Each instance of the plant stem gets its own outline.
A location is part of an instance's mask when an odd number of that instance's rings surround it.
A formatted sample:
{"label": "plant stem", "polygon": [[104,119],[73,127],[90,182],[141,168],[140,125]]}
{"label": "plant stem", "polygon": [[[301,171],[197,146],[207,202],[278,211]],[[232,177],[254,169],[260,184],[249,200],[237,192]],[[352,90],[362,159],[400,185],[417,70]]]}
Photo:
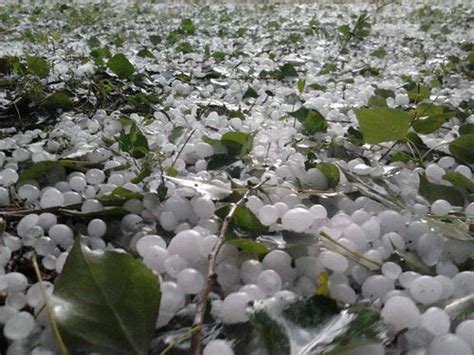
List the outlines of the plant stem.
{"label": "plant stem", "polygon": [[335,244],[342,249],[359,259],[361,259],[376,266],[380,268],[382,267],[382,263],[366,257],[348,248],[330,236],[325,232],[321,230],[320,235],[320,236],[330,241]]}
{"label": "plant stem", "polygon": [[52,308],[48,298],[48,296],[43,284],[43,281],[39,267],[35,255],[32,259],[34,269],[38,280],[40,284],[41,291],[45,301],[45,305],[48,315],[50,325],[54,336],[57,342],[59,349],[60,355],[67,355],[69,354],[66,346],[59,331],[57,323],[54,317]]}
{"label": "plant stem", "polygon": [[218,240],[211,253],[209,256],[207,281],[197,298],[197,306],[196,315],[193,324],[193,329],[197,330],[192,334],[191,343],[191,354],[196,355],[202,355],[202,332],[201,332],[204,320],[204,315],[206,311],[208,296],[216,282],[217,276],[216,272],[217,260],[219,253],[225,243],[225,237],[233,217],[239,207],[240,207],[245,203],[252,192],[257,190],[269,180],[267,179],[254,186],[249,186],[242,198],[232,206],[227,216],[225,217],[219,233]]}
{"label": "plant stem", "polygon": [[171,350],[189,337],[198,330],[201,328],[195,327],[192,328],[182,336],[178,338],[174,341],[169,344],[168,345],[166,348],[161,351],[159,355],[164,355],[168,354]]}
{"label": "plant stem", "polygon": [[380,157],[379,161],[381,161],[396,147],[399,143],[399,141],[398,140],[393,143],[392,144],[384,154]]}
{"label": "plant stem", "polygon": [[[80,209],[83,203],[78,203],[76,204],[72,204],[64,206],[58,206],[42,208],[34,209],[20,209],[0,210],[0,217],[4,217],[19,218],[32,213],[40,214],[45,212],[61,214],[63,211]],[[109,201],[103,200],[99,200],[103,205],[105,207],[118,206],[122,206],[127,199],[121,200],[114,201],[114,200]]]}
{"label": "plant stem", "polygon": [[177,154],[171,166],[172,168],[175,165],[179,157],[187,144],[193,135],[195,133],[196,129],[193,129],[188,136],[180,149]]}

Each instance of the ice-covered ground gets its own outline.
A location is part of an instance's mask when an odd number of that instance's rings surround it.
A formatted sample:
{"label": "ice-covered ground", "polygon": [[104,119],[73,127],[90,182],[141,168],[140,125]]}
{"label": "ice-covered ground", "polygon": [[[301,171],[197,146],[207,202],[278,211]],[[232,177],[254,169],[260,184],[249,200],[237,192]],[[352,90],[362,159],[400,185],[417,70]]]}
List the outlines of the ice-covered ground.
{"label": "ice-covered ground", "polygon": [[[91,297],[82,284],[89,282],[69,267],[66,274],[78,284],[68,284],[62,269],[76,261],[80,238],[86,266],[101,268],[101,256],[123,252],[142,262],[161,282],[161,301],[151,330],[138,319],[121,319],[121,329],[137,327],[148,334],[150,353],[200,351],[190,340],[202,339],[205,354],[352,354],[469,355],[473,353],[474,251],[474,183],[473,46],[472,5],[465,1],[453,6],[408,3],[373,5],[234,6],[221,5],[179,7],[172,5],[115,6],[27,5],[1,7],[0,88],[0,164],[0,200],[3,231],[0,248],[0,325],[3,329],[1,353],[44,355],[62,352],[47,317],[56,318],[69,348],[102,353],[130,353],[126,347],[109,350],[107,332],[93,326],[100,316],[78,307],[67,313],[65,304],[95,303],[122,316],[120,307]],[[36,258],[43,283],[39,283],[32,262]],[[43,293],[51,295],[52,308],[44,305]],[[92,322],[72,325],[77,315]],[[112,295],[124,291],[107,284]],[[116,278],[118,270],[104,269]],[[90,332],[104,337],[99,342]]]}

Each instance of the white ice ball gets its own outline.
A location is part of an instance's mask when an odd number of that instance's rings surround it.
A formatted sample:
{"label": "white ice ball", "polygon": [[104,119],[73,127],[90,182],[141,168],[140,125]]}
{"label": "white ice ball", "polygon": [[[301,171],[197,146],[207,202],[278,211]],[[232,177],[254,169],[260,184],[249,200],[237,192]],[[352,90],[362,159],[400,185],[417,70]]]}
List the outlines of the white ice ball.
{"label": "white ice ball", "polygon": [[196,294],[200,292],[204,285],[205,279],[201,272],[191,268],[187,268],[179,272],[177,276],[177,282],[180,287],[188,294]]}
{"label": "white ice ball", "polygon": [[431,332],[433,335],[438,336],[448,333],[450,328],[450,320],[449,316],[443,309],[436,307],[431,307],[425,311],[421,316],[422,320],[421,322],[421,326]]}
{"label": "white ice ball", "polygon": [[471,349],[468,343],[467,343],[460,337],[456,335],[452,334],[446,334],[435,338],[430,345],[430,355],[445,355],[449,354],[464,355],[472,355]]}
{"label": "white ice ball", "polygon": [[386,303],[382,310],[381,314],[384,322],[391,326],[393,330],[397,332],[405,328],[414,328],[418,326],[421,321],[421,317],[420,312],[414,302],[410,298],[401,296],[394,296],[389,299]]}
{"label": "white ice ball", "polygon": [[25,339],[32,331],[35,325],[35,321],[33,317],[30,313],[26,312],[19,312],[8,320],[5,325],[3,331],[5,337],[11,340],[15,341]]}
{"label": "white ice ball", "polygon": [[277,220],[279,216],[279,213],[278,208],[272,205],[266,205],[259,209],[258,213],[258,217],[263,225],[268,226],[274,224]]}
{"label": "white ice ball", "polygon": [[247,293],[241,292],[235,292],[228,295],[224,300],[222,307],[222,316],[223,322],[229,324],[238,323],[242,323],[248,321],[249,317],[246,310],[248,302],[251,301]]}
{"label": "white ice ball", "polygon": [[48,187],[42,194],[40,200],[40,204],[41,208],[45,208],[63,206],[64,202],[64,197],[62,193],[57,189],[52,187]]}
{"label": "white ice ball", "polygon": [[410,292],[413,298],[418,302],[424,304],[432,304],[440,299],[443,291],[442,286],[440,282],[434,278],[429,276],[421,276],[414,280],[411,284],[410,288]]}
{"label": "white ice ball", "polygon": [[206,346],[205,346],[203,351],[203,355],[234,355],[232,348],[228,342],[224,340],[218,339],[210,341]]}
{"label": "white ice ball", "polygon": [[342,255],[332,251],[324,251],[320,253],[319,259],[320,261],[323,266],[328,269],[335,272],[344,272],[347,268],[349,264],[348,265],[348,260]]}
{"label": "white ice ball", "polygon": [[292,209],[285,213],[282,219],[283,228],[297,232],[303,232],[311,226],[314,222],[315,218],[313,214],[307,210],[303,208],[298,207],[293,209]]}
{"label": "white ice ball", "polygon": [[434,201],[431,206],[431,212],[435,215],[440,216],[448,215],[451,209],[451,205],[448,201],[440,199],[435,201]]}
{"label": "white ice ball", "polygon": [[469,319],[460,323],[456,328],[456,335],[457,335],[470,345],[472,351],[474,351],[474,321],[473,319]]}

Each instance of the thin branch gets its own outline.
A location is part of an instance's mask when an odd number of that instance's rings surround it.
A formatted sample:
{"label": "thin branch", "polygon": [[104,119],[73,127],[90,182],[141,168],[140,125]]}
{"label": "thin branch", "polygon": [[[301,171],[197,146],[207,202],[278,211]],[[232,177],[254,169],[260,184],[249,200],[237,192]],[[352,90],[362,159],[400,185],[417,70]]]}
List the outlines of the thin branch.
{"label": "thin branch", "polygon": [[380,157],[378,161],[380,162],[381,161],[388,156],[389,153],[398,145],[400,141],[399,142],[398,140],[393,143],[392,144],[384,154]]}
{"label": "thin branch", "polygon": [[50,324],[53,334],[58,344],[60,355],[68,355],[69,353],[60,333],[58,326],[53,314],[53,310],[49,301],[48,296],[43,284],[43,280],[41,274],[36,258],[37,257],[33,257],[32,261],[35,272],[38,280],[40,284],[40,288],[45,302],[46,311],[47,311]]}
{"label": "thin branch", "polygon": [[[63,206],[57,206],[44,208],[22,209],[18,209],[0,210],[0,217],[4,217],[19,218],[32,213],[39,214],[46,212],[60,214],[65,211],[73,210],[77,210],[81,208],[82,204],[83,203],[71,204]],[[98,199],[104,207],[113,207],[122,206],[127,199],[119,200],[113,200],[109,201]]]}
{"label": "thin branch", "polygon": [[171,167],[174,167],[179,157],[187,144],[193,135],[195,133],[196,129],[194,129],[190,132],[189,136],[186,139],[182,146],[178,152],[172,164],[171,163]]}
{"label": "thin branch", "polygon": [[217,258],[221,249],[225,243],[225,236],[232,220],[232,219],[238,208],[242,206],[247,200],[250,194],[258,189],[269,180],[267,179],[254,186],[249,186],[242,198],[236,203],[232,207],[228,214],[224,219],[223,223],[220,230],[218,240],[211,253],[208,260],[208,271],[207,280],[202,290],[197,298],[197,309],[193,324],[193,328],[198,329],[192,334],[191,343],[191,354],[196,355],[202,355],[202,332],[201,332],[204,320],[204,315],[206,311],[208,297],[212,289],[216,282],[217,276],[216,272],[217,262]]}
{"label": "thin branch", "polygon": [[167,347],[162,350],[159,355],[164,355],[168,354],[171,350],[190,337],[194,333],[200,329],[201,328],[195,327],[192,328],[182,336],[173,341],[169,344],[168,343]]}
{"label": "thin branch", "polygon": [[325,232],[321,230],[320,235],[320,236],[330,241],[339,247],[352,255],[357,258],[363,260],[376,266],[380,268],[382,267],[382,263],[379,262],[364,256],[348,248],[342,244],[340,243],[335,239],[330,236]]}

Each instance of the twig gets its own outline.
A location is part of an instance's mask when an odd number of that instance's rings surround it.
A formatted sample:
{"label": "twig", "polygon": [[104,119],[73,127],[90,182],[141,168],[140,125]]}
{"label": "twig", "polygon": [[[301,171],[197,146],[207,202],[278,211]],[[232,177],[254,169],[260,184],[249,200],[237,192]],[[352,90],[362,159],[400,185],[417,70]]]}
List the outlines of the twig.
{"label": "twig", "polygon": [[192,328],[182,336],[173,341],[169,344],[161,351],[159,355],[165,355],[169,353],[172,349],[184,341],[191,336],[193,336],[191,335],[200,329],[201,328],[195,327]]}
{"label": "twig", "polygon": [[20,124],[21,127],[24,127],[23,120],[20,112],[18,108],[18,107],[14,101],[13,105],[17,114]]}
{"label": "twig", "polygon": [[35,255],[32,259],[34,269],[38,280],[40,284],[41,291],[44,298],[45,306],[47,311],[50,324],[53,334],[58,344],[60,355],[67,355],[69,354],[66,346],[59,331],[57,323],[53,315],[53,311],[43,284],[43,281],[39,267]]}
{"label": "twig", "polygon": [[178,152],[172,164],[171,163],[171,167],[174,167],[179,157],[187,144],[193,135],[195,133],[196,129],[194,129],[190,132],[189,136],[186,139],[182,146]]}
{"label": "twig", "polygon": [[202,355],[202,335],[201,331],[204,320],[204,315],[206,311],[208,297],[217,279],[216,268],[218,255],[225,242],[225,236],[232,219],[238,208],[242,206],[247,200],[250,194],[258,189],[269,180],[267,179],[254,186],[249,186],[249,187],[243,196],[238,202],[234,204],[228,214],[224,219],[219,235],[218,240],[208,259],[208,271],[207,280],[202,290],[197,298],[197,309],[193,324],[193,328],[198,329],[192,334],[191,343],[191,354],[196,355]]}
{"label": "twig", "polygon": [[[32,213],[39,214],[46,212],[52,213],[56,213],[60,214],[66,210],[76,210],[81,208],[82,203],[76,203],[78,204],[73,204],[62,206],[57,206],[44,208],[30,209],[20,209],[0,210],[0,217],[7,217],[18,218]],[[125,199],[121,200],[112,200],[110,201],[98,199],[104,207],[122,206],[126,201]]]}
{"label": "twig", "polygon": [[398,145],[400,141],[398,140],[393,143],[392,144],[384,154],[380,157],[378,161],[380,162],[381,161],[386,157],[387,157],[390,152]]}
{"label": "twig", "polygon": [[376,266],[380,268],[382,267],[382,263],[366,257],[348,248],[330,236],[325,232],[321,230],[320,235],[320,236],[330,241],[339,247],[352,255],[357,258],[363,260]]}

